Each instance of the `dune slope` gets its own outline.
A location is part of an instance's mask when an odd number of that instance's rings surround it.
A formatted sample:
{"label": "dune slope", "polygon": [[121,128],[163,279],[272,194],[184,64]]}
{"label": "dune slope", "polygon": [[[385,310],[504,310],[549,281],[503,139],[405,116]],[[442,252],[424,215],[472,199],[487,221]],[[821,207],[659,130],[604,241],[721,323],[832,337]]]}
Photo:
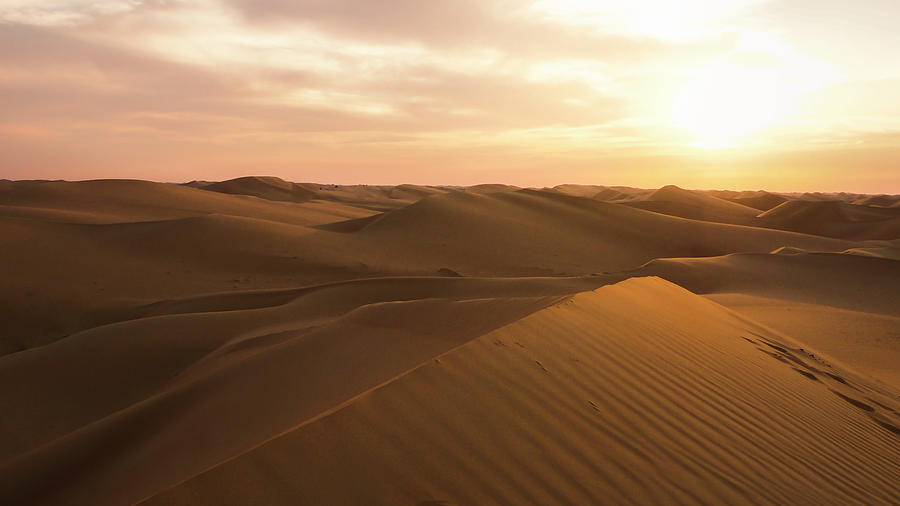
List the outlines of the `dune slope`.
{"label": "dune slope", "polygon": [[900,336],[900,317],[861,311],[854,311],[826,305],[806,303],[789,300],[733,293],[709,294],[710,299],[774,329],[787,334],[827,357],[863,374],[900,389]]}
{"label": "dune slope", "polygon": [[0,358],[0,458],[0,496],[21,503],[95,504],[99,492],[111,504],[127,504],[244,451],[266,439],[337,406],[348,399],[466,341],[557,301],[562,296],[597,286],[605,281],[593,279],[514,279],[396,278],[332,284],[300,290],[229,294],[170,301],[146,307],[146,317],[87,330],[56,343]]}
{"label": "dune slope", "polygon": [[743,196],[737,196],[729,198],[727,200],[750,207],[751,207],[760,211],[766,211],[788,200],[786,197],[779,195],[763,191],[758,191],[751,195]]}
{"label": "dune slope", "polygon": [[372,215],[373,211],[336,202],[277,202],[244,195],[230,195],[181,185],[132,180],[95,180],[74,182],[60,181],[24,181],[10,182],[0,185],[0,216],[18,217],[65,223],[123,223],[143,221],[156,221],[214,214],[254,218],[300,225],[315,225],[343,219],[357,218]]}
{"label": "dune slope", "polygon": [[900,297],[900,262],[882,258],[843,254],[801,253],[791,254],[739,254],[703,259],[662,259],[651,262],[633,273],[637,275],[657,275],[710,298],[757,321],[789,335],[833,359],[875,379],[900,387],[897,364],[900,360]]}
{"label": "dune slope", "polygon": [[349,239],[357,251],[370,253],[368,264],[384,268],[397,268],[396,259],[402,259],[405,267],[432,270],[444,266],[466,275],[506,275],[584,274],[633,268],[654,258],[677,256],[711,256],[740,251],[765,252],[787,245],[819,251],[844,251],[836,248],[852,242],[770,230],[682,219],[608,203],[546,191],[523,190],[487,195],[460,193],[434,196],[385,214],[354,232]]}
{"label": "dune slope", "polygon": [[690,219],[733,224],[752,225],[759,210],[738,203],[716,197],[703,192],[686,190],[673,185],[669,185],[661,188],[642,198],[626,202],[623,204],[659,213]]}
{"label": "dune slope", "polygon": [[825,253],[769,254],[741,253],[709,258],[674,258],[654,260],[634,271],[633,275],[652,275],[661,277],[699,294],[724,293],[736,293],[829,306],[852,310],[900,317],[900,306],[896,303],[900,295],[900,262],[888,259],[857,255]]}
{"label": "dune slope", "polygon": [[834,200],[815,201],[795,200],[785,202],[759,215],[760,226],[826,236],[853,239],[882,239],[886,240],[900,238],[900,210],[896,209],[853,204]]}
{"label": "dune slope", "polygon": [[[9,353],[47,343],[90,327],[123,319],[133,307],[167,298],[233,290],[294,287],[355,278],[392,275],[536,276],[577,275],[634,268],[654,258],[719,255],[739,251],[767,252],[783,245],[822,251],[845,251],[865,244],[785,232],[688,220],[554,192],[507,189],[484,193],[461,191],[441,194],[412,187],[397,187],[401,194],[431,195],[393,211],[372,215],[372,211],[354,207],[343,216],[319,214],[327,204],[335,214],[347,204],[328,202],[285,203],[173,185],[123,181],[76,183],[15,183],[5,197],[20,208],[52,210],[53,216],[0,216],[0,265],[9,289],[0,294],[0,315],[8,322],[8,333],[0,336],[0,353]],[[75,220],[65,212],[89,213],[93,220]]]}
{"label": "dune slope", "polygon": [[898,501],[900,436],[897,395],[828,364],[777,335],[706,300],[659,279],[641,278],[583,293],[474,340],[361,397],[336,412],[318,418],[142,503],[148,505],[261,504],[572,504],[612,503],[843,504],[892,503]]}

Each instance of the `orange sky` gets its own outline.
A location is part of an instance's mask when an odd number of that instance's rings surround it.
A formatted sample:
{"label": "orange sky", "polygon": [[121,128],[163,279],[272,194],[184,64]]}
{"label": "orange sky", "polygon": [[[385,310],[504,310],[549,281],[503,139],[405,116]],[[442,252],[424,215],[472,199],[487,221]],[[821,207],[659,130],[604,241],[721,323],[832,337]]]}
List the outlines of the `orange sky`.
{"label": "orange sky", "polygon": [[567,182],[657,187],[671,182],[684,187],[900,193],[900,67],[899,2],[824,0],[634,0],[630,2],[572,0],[0,0],[0,179],[128,177],[167,181],[214,180],[249,174],[273,174],[290,180],[341,183],[472,184],[492,181],[539,187]]}

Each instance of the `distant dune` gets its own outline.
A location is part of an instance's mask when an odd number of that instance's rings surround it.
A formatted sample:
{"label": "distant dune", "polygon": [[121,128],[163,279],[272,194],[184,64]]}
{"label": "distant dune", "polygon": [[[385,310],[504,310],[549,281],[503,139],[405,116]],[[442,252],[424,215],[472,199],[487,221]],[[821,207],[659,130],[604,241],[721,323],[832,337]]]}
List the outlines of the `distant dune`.
{"label": "distant dune", "polygon": [[886,207],[896,207],[900,206],[900,196],[894,195],[869,195],[871,196],[866,196],[855,199],[852,203],[859,205]]}
{"label": "distant dune", "polygon": [[766,211],[774,207],[787,201],[787,197],[762,191],[753,196],[737,197],[727,199],[733,202],[757,209],[761,211]]}
{"label": "distant dune", "polygon": [[181,185],[128,180],[0,182],[0,321],[0,504],[33,505],[410,504],[900,504],[900,281],[900,216],[891,196],[687,190],[671,185],[656,189],[592,185],[529,189],[497,183],[470,187],[333,185],[251,176],[221,182],[195,181]]}
{"label": "distant dune", "polygon": [[256,196],[267,200],[295,202],[305,202],[313,199],[316,195],[315,191],[298,184],[287,182],[278,178],[251,176],[205,185],[200,188],[205,190],[231,194]]}
{"label": "distant dune", "polygon": [[759,211],[750,207],[725,200],[700,192],[692,192],[673,185],[669,185],[643,197],[626,202],[627,205],[659,213],[691,219],[723,223],[742,224],[751,224]]}
{"label": "distant dune", "polygon": [[[712,256],[738,252],[767,252],[784,245],[817,251],[845,251],[865,244],[784,232],[681,219],[619,205],[541,191],[494,187],[477,191],[398,189],[406,198],[429,196],[376,216],[373,207],[385,207],[391,191],[361,187],[322,190],[324,195],[338,195],[337,201],[320,198],[296,204],[172,185],[132,181],[94,181],[76,183],[18,183],[0,193],[0,204],[9,214],[0,217],[1,240],[10,246],[0,251],[0,259],[19,268],[9,272],[1,312],[12,332],[0,342],[5,352],[27,348],[98,324],[121,319],[131,307],[164,298],[224,290],[286,287],[344,279],[392,275],[436,275],[442,268],[467,276],[581,275],[630,269],[658,257]],[[22,298],[31,286],[55,286]]]}
{"label": "distant dune", "polygon": [[824,236],[863,239],[895,239],[900,237],[900,209],[892,208],[883,208],[845,203],[847,202],[824,200],[826,201],[787,201],[759,215],[760,220],[764,226]]}

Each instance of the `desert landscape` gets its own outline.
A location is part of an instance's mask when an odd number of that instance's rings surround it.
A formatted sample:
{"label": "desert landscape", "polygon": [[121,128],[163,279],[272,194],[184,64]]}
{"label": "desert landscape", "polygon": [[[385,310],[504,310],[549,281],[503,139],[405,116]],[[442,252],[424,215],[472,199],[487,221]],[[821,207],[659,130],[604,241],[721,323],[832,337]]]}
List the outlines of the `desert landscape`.
{"label": "desert landscape", "polygon": [[671,185],[656,189],[576,185],[531,189],[499,184],[463,187],[330,185],[252,176],[218,182],[162,183],[136,180],[0,181],[0,234],[3,276],[0,350],[0,503],[9,504],[129,505],[308,504],[897,504],[900,495],[900,196],[688,190]]}
{"label": "desert landscape", "polygon": [[900,55],[899,0],[0,0],[0,506],[548,506],[641,505],[900,506]]}

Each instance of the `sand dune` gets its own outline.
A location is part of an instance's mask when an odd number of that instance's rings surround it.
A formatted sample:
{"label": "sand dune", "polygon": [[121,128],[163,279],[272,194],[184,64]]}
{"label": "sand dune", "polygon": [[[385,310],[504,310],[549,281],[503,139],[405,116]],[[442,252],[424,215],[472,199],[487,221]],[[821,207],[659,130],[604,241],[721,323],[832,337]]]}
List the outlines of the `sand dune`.
{"label": "sand dune", "polygon": [[429,196],[449,192],[447,189],[418,185],[405,184],[394,187],[389,191],[388,196],[393,199],[396,199],[408,202],[416,201]]}
{"label": "sand dune", "polygon": [[817,253],[801,253],[788,255],[768,254],[736,254],[712,258],[656,259],[634,272],[639,275],[659,276],[699,294],[722,293],[738,293],[824,305],[852,310],[896,316],[900,316],[900,305],[896,304],[898,289],[896,280],[900,278],[900,262],[881,258],[841,254]]}
{"label": "sand dune", "polygon": [[807,222],[821,221],[827,223],[834,221],[855,222],[866,222],[882,220],[890,218],[896,218],[900,212],[893,209],[847,203],[834,200],[815,201],[803,200],[793,200],[778,205],[759,215],[760,218],[792,220],[801,226]]}
{"label": "sand dune", "polygon": [[751,196],[734,197],[727,200],[763,211],[767,211],[770,209],[787,201],[787,197],[767,192],[761,191]]}
{"label": "sand dune", "polygon": [[900,238],[900,210],[859,205],[831,200],[827,201],[791,201],[785,202],[759,215],[760,226],[775,228],[825,236],[858,239],[893,239]]}
{"label": "sand dune", "polygon": [[67,334],[117,319],[124,308],[165,298],[228,290],[294,286],[329,280],[356,277],[361,268],[347,269],[354,261],[353,251],[346,251],[342,261],[314,236],[317,230],[296,225],[234,216],[207,215],[163,221],[94,225],[55,223],[14,218],[0,218],[0,261],[9,266],[4,274],[6,289],[0,293],[3,302],[0,311],[8,330],[0,339],[3,351],[13,351],[48,342]]}
{"label": "sand dune", "polygon": [[668,215],[697,220],[709,221],[721,223],[745,224],[751,224],[758,213],[756,209],[706,194],[702,192],[694,192],[682,189],[673,185],[668,185],[640,199],[625,202],[626,205]]}
{"label": "sand dune", "polygon": [[860,205],[884,207],[896,207],[900,206],[900,195],[868,195],[854,200],[852,203]]}
{"label": "sand dune", "polygon": [[670,185],[651,192],[627,195],[606,188],[602,194],[597,186],[562,185],[553,189],[565,194],[618,203],[662,214],[697,220],[791,231],[814,235],[855,240],[890,240],[900,238],[900,217],[895,206],[896,198],[889,196],[862,196],[854,194],[805,194],[790,197],[766,192],[692,191]]}
{"label": "sand dune", "polygon": [[311,225],[370,215],[372,211],[332,202],[311,202],[300,204],[267,201],[249,197],[234,196],[178,185],[129,180],[98,180],[77,182],[56,181],[52,182],[29,181],[11,182],[0,186],[0,216],[20,217],[67,223],[113,223],[162,220],[214,214],[248,217],[301,225]]}
{"label": "sand dune", "polygon": [[360,397],[342,409],[302,425],[256,449],[158,495],[142,504],[359,504],[465,504],[718,503],[888,503],[900,499],[895,484],[899,478],[896,398],[798,349],[784,339],[690,293],[659,280],[636,279],[580,295],[486,335]]}
{"label": "sand dune", "polygon": [[[350,238],[360,251],[372,251],[372,265],[387,266],[396,258],[406,259],[405,265],[426,271],[433,266],[444,266],[466,275],[512,275],[583,274],[632,268],[653,258],[673,256],[709,256],[738,251],[769,251],[780,246],[789,245],[819,251],[844,251],[840,246],[852,243],[797,234],[680,219],[618,205],[543,191],[523,190],[489,195],[451,194],[433,197],[389,213],[360,229]],[[372,244],[384,248],[376,253]]]}
{"label": "sand dune", "polygon": [[587,198],[604,201],[610,201],[629,197],[624,193],[605,186],[593,185],[581,185],[565,184],[563,185],[558,185],[550,189],[567,195]]}
{"label": "sand dune", "polygon": [[828,305],[805,303],[784,299],[747,295],[739,293],[719,293],[708,295],[710,299],[774,329],[789,335],[834,362],[838,362],[859,373],[900,389],[900,370],[897,366],[900,361],[900,317],[862,311],[853,311]]}
{"label": "sand dune", "polygon": [[541,190],[494,184],[466,187],[331,185],[249,177],[181,185],[119,180],[72,182],[0,181],[0,414],[0,504],[504,504],[670,503],[883,504],[898,502],[900,439],[900,282],[896,208],[853,194],[784,195],[787,201],[762,212],[757,208],[780,196],[766,193],[567,185]]}
{"label": "sand dune", "polygon": [[356,207],[380,211],[397,208],[434,194],[446,193],[449,189],[416,185],[382,186],[358,185],[329,185],[310,183],[291,183],[275,177],[251,176],[221,182],[198,185],[201,189],[218,192],[240,195],[248,195],[275,201],[307,202],[313,200],[342,203]]}
{"label": "sand dune", "polygon": [[739,254],[707,259],[670,259],[656,260],[638,270],[639,274],[661,276],[696,293],[708,295],[713,300],[798,339],[832,358],[897,387],[900,383],[895,364],[900,363],[900,306],[897,302],[900,291],[896,285],[900,275],[900,262],[883,258],[838,254],[811,254],[802,252],[788,255]]}
{"label": "sand dune", "polygon": [[299,184],[288,182],[276,177],[248,176],[230,180],[203,185],[201,188],[205,190],[231,194],[248,195],[268,200],[295,202],[306,202],[316,197],[316,192]]}
{"label": "sand dune", "polygon": [[[371,353],[374,345],[392,335],[404,342],[412,337],[409,332],[432,337],[408,345],[451,346],[461,333],[483,331],[563,296],[607,283],[609,278],[582,278],[463,279],[459,278],[388,278],[335,283],[299,289],[236,292],[161,301],[135,309],[128,321],[97,327],[55,343],[2,358],[0,366],[5,382],[0,388],[4,407],[16,406],[15,412],[0,422],[6,428],[2,433],[18,435],[4,441],[0,455],[7,456],[37,447],[43,443],[114,412],[183,377],[186,369],[215,371],[222,361],[271,350],[291,340],[308,347],[318,339],[326,348],[345,338],[315,337],[335,334],[337,327],[354,329],[355,339],[372,340],[358,349],[334,348],[344,353]],[[93,375],[83,374],[101,354],[110,364]],[[444,321],[440,315],[452,309],[458,317],[432,329],[425,328],[430,320]],[[467,322],[461,315],[471,307],[487,315]],[[35,422],[47,417],[60,420],[50,428]],[[307,359],[322,360],[321,350]],[[55,364],[51,377],[42,375]],[[26,390],[19,388],[23,383],[31,386]]]}
{"label": "sand dune", "polygon": [[[242,451],[306,419],[310,418],[463,342],[559,300],[560,296],[603,283],[588,279],[475,280],[471,279],[389,279],[337,284],[291,293],[241,294],[153,305],[148,311],[160,314],[85,331],[53,344],[0,359],[0,404],[9,415],[0,421],[5,437],[0,445],[0,460],[5,460],[0,497],[24,497],[47,492],[47,482],[65,489],[65,464],[103,454],[111,457],[106,464],[94,463],[92,480],[82,477],[72,484],[94,495],[101,486],[117,488],[115,503],[125,503]],[[125,465],[134,453],[146,453],[155,457]],[[152,443],[142,438],[120,439],[126,434],[153,434]],[[92,366],[101,355],[106,366],[99,370]],[[131,479],[118,475],[126,468],[131,469]],[[201,447],[210,451],[206,457],[197,453]],[[164,426],[146,423],[168,419]],[[47,472],[31,475],[37,466]],[[66,501],[80,502],[66,492]],[[40,421],[57,420],[49,426]]]}
{"label": "sand dune", "polygon": [[[434,195],[381,215],[335,202],[282,203],[173,185],[122,181],[26,184],[6,191],[7,201],[61,213],[91,211],[95,221],[87,224],[63,217],[0,217],[1,241],[8,246],[0,252],[1,261],[18,267],[5,274],[10,289],[0,295],[5,303],[0,311],[8,323],[11,334],[0,337],[0,352],[26,349],[96,325],[119,320],[127,308],[165,298],[228,290],[288,287],[363,277],[455,273],[468,276],[581,275],[634,268],[656,257],[719,255],[739,251],[767,252],[783,245],[818,251],[841,251],[869,245],[799,234],[686,220],[596,201],[541,191],[454,192]],[[29,286],[55,286],[54,290],[35,292]],[[350,220],[336,217],[337,213],[350,214]],[[175,214],[174,218],[146,220]]]}
{"label": "sand dune", "polygon": [[894,245],[892,246],[878,246],[854,248],[844,251],[845,254],[851,254],[896,260],[900,260],[900,245]]}
{"label": "sand dune", "polygon": [[464,191],[468,193],[479,194],[490,194],[511,192],[521,190],[521,188],[513,185],[499,184],[494,183],[492,184],[481,184],[465,187]]}

